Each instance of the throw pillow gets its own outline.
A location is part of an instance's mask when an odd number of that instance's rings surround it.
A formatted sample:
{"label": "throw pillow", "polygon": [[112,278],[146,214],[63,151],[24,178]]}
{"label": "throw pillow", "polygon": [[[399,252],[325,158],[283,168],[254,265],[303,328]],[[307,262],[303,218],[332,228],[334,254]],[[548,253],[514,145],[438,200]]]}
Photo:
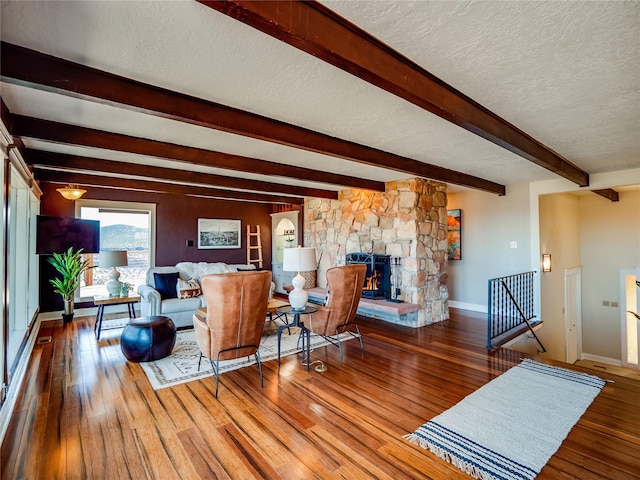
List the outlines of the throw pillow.
{"label": "throw pillow", "polygon": [[160,293],[162,299],[177,298],[177,292],[176,288],[179,277],[179,272],[173,273],[154,273],[154,278],[155,286],[156,290]]}
{"label": "throw pillow", "polygon": [[200,285],[196,279],[191,279],[187,281],[182,280],[178,278],[177,283],[177,295],[179,299],[185,299],[200,296],[202,293]]}

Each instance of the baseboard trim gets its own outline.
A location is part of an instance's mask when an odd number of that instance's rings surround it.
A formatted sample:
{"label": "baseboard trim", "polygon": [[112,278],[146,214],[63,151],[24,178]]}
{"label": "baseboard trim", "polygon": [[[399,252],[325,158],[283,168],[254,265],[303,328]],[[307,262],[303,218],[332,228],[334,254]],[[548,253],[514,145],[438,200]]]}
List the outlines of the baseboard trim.
{"label": "baseboard trim", "polygon": [[488,308],[486,305],[474,304],[449,300],[448,303],[450,307],[482,313],[488,313]]}
{"label": "baseboard trim", "polygon": [[607,364],[617,366],[622,366],[621,360],[614,359],[612,358],[595,355],[583,352],[580,358],[586,360],[594,361]]}

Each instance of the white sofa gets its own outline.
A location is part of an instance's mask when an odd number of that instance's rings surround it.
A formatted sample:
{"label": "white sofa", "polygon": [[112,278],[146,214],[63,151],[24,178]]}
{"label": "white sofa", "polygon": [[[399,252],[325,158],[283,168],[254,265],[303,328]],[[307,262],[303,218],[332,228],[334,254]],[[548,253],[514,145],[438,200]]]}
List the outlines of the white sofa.
{"label": "white sofa", "polygon": [[140,304],[141,316],[153,316],[160,315],[170,317],[173,321],[177,328],[184,327],[193,327],[193,315],[197,308],[206,306],[203,295],[195,297],[181,299],[177,298],[168,298],[162,299],[160,294],[156,288],[154,273],[162,274],[173,273],[178,273],[180,279],[185,281],[195,279],[200,283],[202,276],[210,274],[236,272],[242,270],[255,270],[255,265],[240,264],[235,266],[224,263],[190,262],[181,262],[173,266],[155,267],[148,269],[146,277],[146,285],[138,286],[138,293],[140,297]]}

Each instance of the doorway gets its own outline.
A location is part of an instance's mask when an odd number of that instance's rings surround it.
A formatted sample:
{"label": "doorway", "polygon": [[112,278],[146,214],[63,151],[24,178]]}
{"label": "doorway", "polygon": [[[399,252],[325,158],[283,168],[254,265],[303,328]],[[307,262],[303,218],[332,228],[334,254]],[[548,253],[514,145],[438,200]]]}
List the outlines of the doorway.
{"label": "doorway", "polygon": [[581,359],[582,354],[581,335],[581,267],[573,267],[575,268],[565,269],[564,279],[565,293],[564,311],[565,323],[565,361],[572,364]]}
{"label": "doorway", "polygon": [[622,347],[622,366],[627,368],[640,369],[640,319],[636,318],[636,314],[640,314],[640,284],[636,283],[640,280],[640,268],[633,270],[625,270],[621,271],[620,287],[621,293],[620,309],[621,317]]}

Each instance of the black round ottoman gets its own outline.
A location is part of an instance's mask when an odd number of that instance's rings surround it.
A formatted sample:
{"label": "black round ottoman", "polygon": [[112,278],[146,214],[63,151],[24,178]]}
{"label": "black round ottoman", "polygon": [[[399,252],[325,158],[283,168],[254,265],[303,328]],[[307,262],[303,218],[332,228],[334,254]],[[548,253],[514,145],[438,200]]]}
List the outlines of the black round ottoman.
{"label": "black round ottoman", "polygon": [[133,319],[125,326],[121,336],[121,348],[124,355],[129,361],[136,362],[144,362],[157,360],[170,355],[176,340],[176,329],[174,323],[169,317],[161,316],[150,316]]}

